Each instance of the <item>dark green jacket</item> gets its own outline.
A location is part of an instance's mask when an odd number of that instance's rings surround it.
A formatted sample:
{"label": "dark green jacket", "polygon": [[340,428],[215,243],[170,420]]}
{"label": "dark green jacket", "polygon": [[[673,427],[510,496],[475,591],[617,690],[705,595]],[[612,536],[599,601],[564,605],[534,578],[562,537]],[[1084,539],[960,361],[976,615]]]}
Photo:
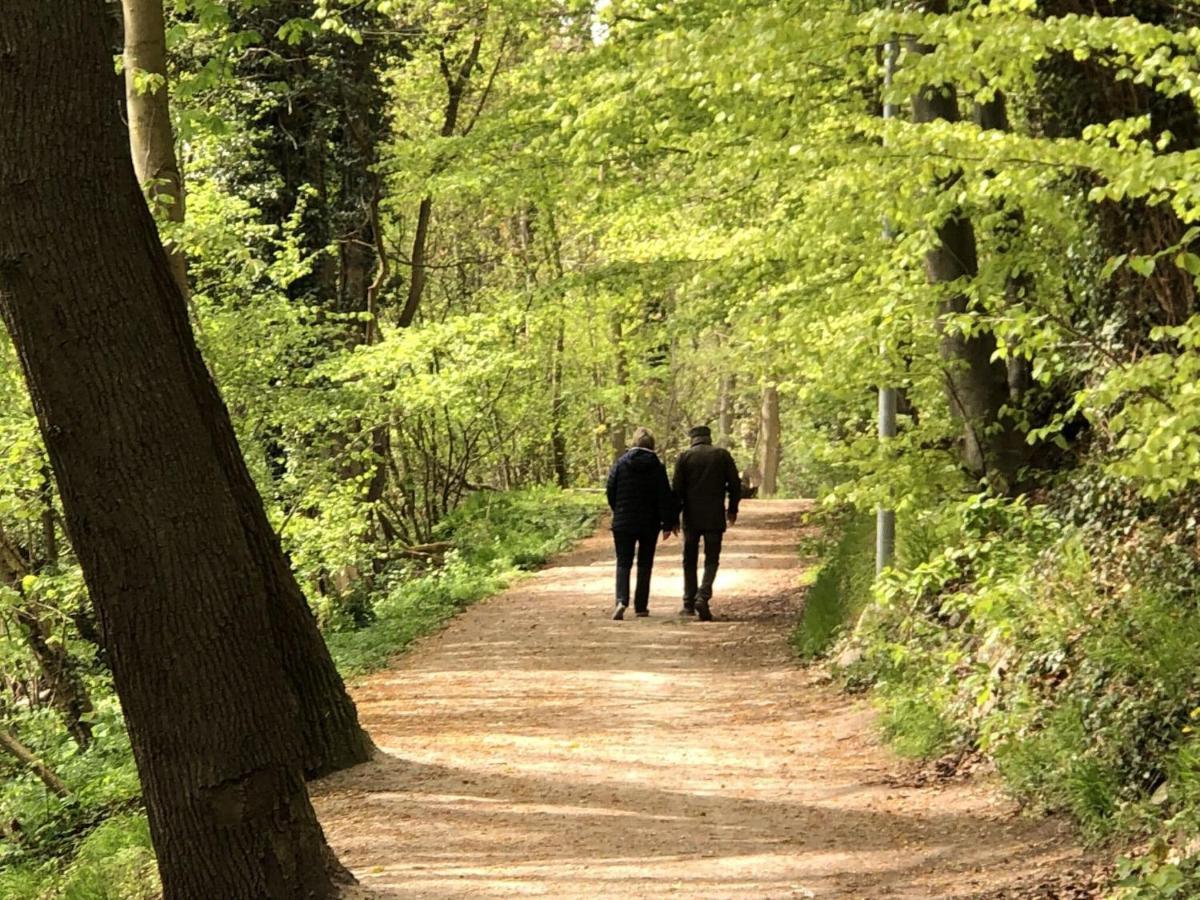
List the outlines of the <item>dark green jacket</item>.
{"label": "dark green jacket", "polygon": [[728,494],[728,511],[736,515],[741,497],[741,483],[736,465],[729,451],[713,446],[708,439],[694,439],[692,446],[678,457],[675,467],[672,488],[682,505],[684,529],[690,531],[724,531],[726,527],[726,512],[725,499]]}

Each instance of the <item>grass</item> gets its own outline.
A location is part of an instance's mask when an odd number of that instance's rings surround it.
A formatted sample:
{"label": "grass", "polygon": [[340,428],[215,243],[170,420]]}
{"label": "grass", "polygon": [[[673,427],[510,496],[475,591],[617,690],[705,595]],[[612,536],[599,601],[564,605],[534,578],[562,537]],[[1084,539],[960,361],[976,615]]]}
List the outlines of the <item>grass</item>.
{"label": "grass", "polygon": [[838,540],[833,545],[807,592],[803,612],[791,638],[792,645],[801,658],[811,660],[824,655],[846,628],[850,627],[869,601],[874,572],[872,549],[874,539],[873,522],[868,516],[854,515],[845,521]]}

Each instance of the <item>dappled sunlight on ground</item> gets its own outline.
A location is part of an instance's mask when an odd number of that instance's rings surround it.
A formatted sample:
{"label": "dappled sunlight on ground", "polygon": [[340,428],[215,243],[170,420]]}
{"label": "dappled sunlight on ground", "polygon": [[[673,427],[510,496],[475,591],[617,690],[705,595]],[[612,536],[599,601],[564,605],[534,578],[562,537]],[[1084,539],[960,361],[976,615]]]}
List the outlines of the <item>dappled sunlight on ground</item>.
{"label": "dappled sunlight on ground", "polygon": [[870,711],[796,666],[785,639],[801,602],[799,561],[794,551],[801,503],[747,503],[740,526],[730,532],[712,607],[719,621],[709,624],[675,618],[679,593],[678,541],[662,545],[649,618],[611,622],[611,552],[607,534],[597,535],[563,560],[494,600],[475,606],[442,632],[354,688],[360,711],[382,752],[375,761],[320,783],[317,803],[332,844],[375,897],[537,896],[578,897],[971,897],[1021,882],[1076,855],[1055,825],[1014,818],[1010,807],[985,787],[902,788],[885,778],[898,764],[875,740]]}

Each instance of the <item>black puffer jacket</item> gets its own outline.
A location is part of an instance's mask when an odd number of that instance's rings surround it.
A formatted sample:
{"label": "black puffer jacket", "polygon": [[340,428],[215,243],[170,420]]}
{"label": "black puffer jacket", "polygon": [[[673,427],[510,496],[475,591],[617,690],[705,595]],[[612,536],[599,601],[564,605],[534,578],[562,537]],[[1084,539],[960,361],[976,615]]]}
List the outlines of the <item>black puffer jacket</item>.
{"label": "black puffer jacket", "polygon": [[670,486],[665,466],[653,451],[636,447],[629,450],[614,463],[608,476],[606,490],[609,505],[613,512],[612,531],[646,534],[666,529],[675,529],[678,525],[678,504]]}
{"label": "black puffer jacket", "polygon": [[726,495],[728,495],[728,512],[736,517],[741,497],[741,483],[735,462],[727,450],[713,446],[709,438],[695,438],[692,446],[678,457],[674,471],[673,488],[683,507],[683,525],[686,530],[700,532],[723,532],[726,528]]}

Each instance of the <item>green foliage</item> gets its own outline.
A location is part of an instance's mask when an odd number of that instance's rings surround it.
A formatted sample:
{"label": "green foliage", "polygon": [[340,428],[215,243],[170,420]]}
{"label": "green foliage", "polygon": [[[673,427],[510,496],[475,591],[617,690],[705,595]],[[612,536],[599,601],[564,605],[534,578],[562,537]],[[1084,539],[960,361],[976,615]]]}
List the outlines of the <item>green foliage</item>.
{"label": "green foliage", "polygon": [[862,515],[854,515],[837,526],[841,536],[830,549],[807,592],[800,620],[791,638],[792,644],[802,659],[813,659],[824,654],[845,628],[852,626],[870,599],[871,584],[874,578],[873,557],[874,521]]}
{"label": "green foliage", "polygon": [[[955,746],[976,748],[993,756],[1010,789],[1029,804],[1070,813],[1089,835],[1136,834],[1166,828],[1170,834],[1192,834],[1200,811],[1200,770],[1196,766],[1194,724],[1200,651],[1192,637],[1200,626],[1200,570],[1188,545],[1160,519],[1136,519],[1128,508],[1105,506],[1104,491],[1121,493],[1122,486],[1101,480],[1085,493],[1093,515],[1081,523],[1066,523],[1047,506],[976,499],[959,507],[960,533],[941,554],[921,564],[889,572],[875,587],[876,599],[854,639],[862,654],[850,677],[877,686],[887,730],[903,751],[929,756]],[[1070,509],[1075,498],[1057,495],[1055,509]]]}
{"label": "green foliage", "polygon": [[[850,678],[878,686],[887,730],[909,754],[974,746],[992,755],[1023,798],[1074,814],[1089,830],[1200,830],[1190,706],[1199,664],[1194,493],[1200,461],[1200,368],[1197,36],[1187,4],[1115,4],[1115,14],[1050,15],[1034,0],[965,0],[929,15],[917,4],[815,0],[615,0],[611,2],[322,0],[306,5],[178,0],[167,5],[172,111],[187,180],[187,222],[161,226],[187,257],[195,325],[272,521],[345,670],[364,671],[542,558],[583,524],[584,501],[525,490],[557,480],[596,486],[634,425],[650,425],[668,456],[680,449],[688,424],[726,420],[737,461],[754,470],[764,385],[782,396],[784,493],[820,495],[830,509],[896,509],[901,543],[894,570],[871,586],[869,521],[852,516],[816,580],[794,643],[809,658],[849,639],[863,650]],[[0,340],[0,667],[13,681],[0,709],[80,793],[69,810],[16,772],[0,797],[36,836],[31,862],[63,832],[68,844],[137,792],[93,637],[87,636],[86,600],[11,346]],[[995,442],[999,429],[957,419],[946,387],[963,368],[952,343],[972,339],[995,347],[991,364],[1008,366],[1004,414],[1030,442],[1033,467],[1009,484],[963,472],[965,441]],[[97,748],[75,755],[54,715],[17,710],[18,698],[37,691],[41,667],[19,622],[32,609],[76,662],[97,698]],[[925,264],[949,218],[970,222],[979,271],[949,284],[931,284]],[[958,121],[912,122],[910,99],[929,85],[955,89]],[[428,214],[424,296],[413,327],[396,326],[412,285],[421,205]],[[879,385],[901,389],[899,434],[882,446],[874,428]],[[1126,876],[1147,882],[1190,876],[1186,855],[1131,864]],[[984,128],[973,113],[1002,97],[1008,125]],[[883,44],[902,34],[893,84],[883,86]],[[422,563],[444,541],[452,545],[439,566]]]}
{"label": "green foliage", "polygon": [[1170,848],[1165,841],[1155,840],[1147,853],[1137,858],[1121,858],[1118,863],[1116,889],[1113,895],[1114,900],[1164,900],[1168,898],[1184,898],[1195,896],[1200,889],[1200,862],[1194,857],[1181,856],[1177,851]]}
{"label": "green foliage", "polygon": [[340,670],[348,676],[380,668],[415,639],[433,631],[466,606],[503,588],[520,572],[534,568],[594,527],[603,503],[598,495],[540,489],[513,493],[484,492],[474,496],[439,526],[439,536],[453,544],[442,565],[423,575],[399,568],[383,581],[384,588],[371,605],[371,624],[359,630],[330,633],[327,640]]}
{"label": "green foliage", "polygon": [[72,861],[61,871],[52,863],[27,863],[10,868],[0,868],[0,895],[11,900],[151,900],[161,894],[147,820],[142,815],[124,814],[108,819],[82,839]]}

